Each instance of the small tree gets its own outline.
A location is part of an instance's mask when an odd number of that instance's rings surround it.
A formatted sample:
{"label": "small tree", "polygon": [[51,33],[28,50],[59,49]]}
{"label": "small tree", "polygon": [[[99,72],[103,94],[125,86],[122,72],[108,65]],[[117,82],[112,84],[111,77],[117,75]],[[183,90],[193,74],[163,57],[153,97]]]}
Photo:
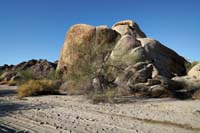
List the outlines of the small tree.
{"label": "small tree", "polygon": [[98,91],[103,92],[108,86],[113,84],[113,81],[110,77],[109,79],[110,73],[111,72],[109,72],[113,66],[108,63],[108,60],[113,48],[113,45],[107,45],[109,44],[103,45],[93,44],[89,46],[85,46],[84,44],[80,45],[74,45],[70,47],[70,51],[71,51],[70,55],[73,55],[73,60],[75,61],[71,64],[68,64],[68,70],[69,70],[66,76],[65,75],[65,80],[72,80],[76,82],[76,85],[80,87],[81,85],[83,88],[85,82],[90,82],[91,85],[93,80],[93,79],[97,78],[100,82],[100,87],[98,90]]}

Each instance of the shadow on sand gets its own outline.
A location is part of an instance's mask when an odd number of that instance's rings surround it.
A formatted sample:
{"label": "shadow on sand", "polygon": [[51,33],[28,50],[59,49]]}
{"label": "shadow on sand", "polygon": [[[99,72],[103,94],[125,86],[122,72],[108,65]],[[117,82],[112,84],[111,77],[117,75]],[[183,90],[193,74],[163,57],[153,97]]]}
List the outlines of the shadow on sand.
{"label": "shadow on sand", "polygon": [[0,90],[0,97],[3,96],[11,96],[16,94],[16,90]]}

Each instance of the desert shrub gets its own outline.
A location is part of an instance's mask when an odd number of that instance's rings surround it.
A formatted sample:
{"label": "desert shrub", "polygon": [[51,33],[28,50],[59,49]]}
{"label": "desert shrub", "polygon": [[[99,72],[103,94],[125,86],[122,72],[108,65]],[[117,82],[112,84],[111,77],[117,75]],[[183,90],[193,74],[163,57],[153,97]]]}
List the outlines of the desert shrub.
{"label": "desert shrub", "polygon": [[79,80],[77,83],[76,80],[69,80],[65,82],[60,86],[59,92],[60,91],[62,93],[67,93],[69,95],[78,95],[83,94],[83,95],[87,94],[91,91],[92,87],[91,86],[91,82],[88,80]]}
{"label": "desert shrub", "polygon": [[114,102],[114,98],[118,93],[117,94],[117,89],[115,88],[111,88],[113,89],[102,90],[104,91],[94,92],[92,95],[91,93],[89,98],[91,98],[93,103],[95,104],[98,103],[102,102],[106,103],[104,102],[113,103]]}
{"label": "desert shrub", "polygon": [[192,68],[199,63],[196,61],[193,62],[189,63],[191,62],[187,62],[185,63],[185,67],[186,69],[188,73],[191,69]]}
{"label": "desert shrub", "polygon": [[52,73],[51,71],[47,77],[47,79],[52,80],[62,80],[62,74],[58,71],[52,71]]}
{"label": "desert shrub", "polygon": [[69,71],[67,73],[63,78],[68,83],[63,84],[62,89],[65,88],[67,89],[68,93],[87,93],[91,86],[91,84],[94,78],[101,77],[101,81],[103,82],[106,81],[107,75],[106,69],[108,68],[108,64],[105,63],[107,62],[110,52],[111,54],[111,50],[110,46],[96,45],[90,46],[94,48],[91,48],[87,49],[82,45],[78,46],[75,45],[71,46],[71,54],[77,53],[72,57],[76,57],[78,58],[74,59],[72,64],[68,64]]}
{"label": "desert shrub", "polygon": [[20,73],[20,77],[23,79],[28,79],[26,80],[30,79],[34,79],[32,78],[34,77],[32,71],[29,69],[25,70],[23,70],[18,73]]}
{"label": "desert shrub", "polygon": [[20,79],[18,82],[18,84],[23,84],[23,83],[32,79],[34,79],[34,76],[32,71],[30,70],[32,69],[26,69],[28,70],[23,70],[19,71],[19,75]]}
{"label": "desert shrub", "polygon": [[2,75],[4,71],[0,69],[0,77]]}
{"label": "desert shrub", "polygon": [[7,85],[8,84],[10,86],[16,86],[17,85],[17,81],[8,81]]}
{"label": "desert shrub", "polygon": [[[114,45],[100,45],[92,44],[94,45],[89,45],[90,48],[85,48],[87,47],[84,44],[80,45],[71,45],[70,48],[71,49],[69,54],[74,55],[70,57],[72,58],[72,60],[71,64],[66,64],[67,68],[67,73],[63,76],[63,80],[66,81],[61,87],[60,90],[67,93],[71,95],[74,94],[86,94],[88,98],[93,99],[94,103],[103,102],[111,102],[113,98],[116,93],[116,89],[109,89],[114,83],[113,68],[114,66],[108,62],[110,54],[111,54]],[[92,84],[94,79],[98,79],[100,84],[98,88],[95,88]],[[119,68],[114,68],[117,69]]]}
{"label": "desert shrub", "polygon": [[22,84],[18,87],[18,97],[20,98],[30,96],[44,95],[49,94],[58,94],[58,88],[60,87],[59,84],[58,84],[51,80],[30,80]]}

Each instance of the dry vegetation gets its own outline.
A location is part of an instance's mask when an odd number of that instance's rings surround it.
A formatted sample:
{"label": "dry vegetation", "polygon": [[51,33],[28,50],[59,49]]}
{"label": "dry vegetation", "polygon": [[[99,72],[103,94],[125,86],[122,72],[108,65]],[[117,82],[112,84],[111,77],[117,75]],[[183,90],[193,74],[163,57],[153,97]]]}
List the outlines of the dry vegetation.
{"label": "dry vegetation", "polygon": [[118,94],[116,89],[108,89],[102,92],[98,92],[92,93],[90,97],[88,98],[91,98],[94,104],[102,102],[106,103],[104,102],[113,103],[114,101],[114,97]]}
{"label": "dry vegetation", "polygon": [[[109,65],[106,63],[110,54],[112,49],[111,50],[110,46],[106,46],[102,47],[100,44],[99,46],[95,45],[94,44],[93,49],[86,49],[83,47],[74,45],[70,47],[72,49],[71,52],[76,53],[73,57],[77,57],[77,58],[72,64],[68,64],[68,73],[62,78],[63,82],[63,83],[60,88],[60,91],[65,92],[70,95],[84,94],[85,95],[94,101],[94,103],[103,102],[111,102],[116,92],[116,90],[114,89],[109,89],[112,83],[108,80],[108,72]],[[99,79],[99,83],[98,88],[94,88],[92,84],[95,78]]]}
{"label": "dry vegetation", "polygon": [[61,86],[59,90],[61,91],[59,92],[63,92],[68,94],[69,95],[83,95],[87,94],[92,90],[91,83],[89,81],[85,80],[81,80],[77,82],[76,80],[67,80],[69,81],[65,81]]}
{"label": "dry vegetation", "polygon": [[20,85],[19,84],[18,90],[18,94],[19,98],[30,96],[44,95],[47,94],[58,94],[58,90],[60,85],[51,80],[30,80],[26,82]]}

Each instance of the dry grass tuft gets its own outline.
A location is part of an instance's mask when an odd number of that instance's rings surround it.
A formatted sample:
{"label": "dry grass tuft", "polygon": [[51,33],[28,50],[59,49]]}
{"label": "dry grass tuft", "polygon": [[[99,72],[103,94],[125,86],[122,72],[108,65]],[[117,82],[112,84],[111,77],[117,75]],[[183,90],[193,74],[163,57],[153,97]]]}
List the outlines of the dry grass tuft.
{"label": "dry grass tuft", "polygon": [[36,96],[40,95],[53,94],[58,94],[59,84],[56,84],[54,81],[50,80],[30,80],[22,84],[18,87],[18,97],[20,98],[30,96]]}

